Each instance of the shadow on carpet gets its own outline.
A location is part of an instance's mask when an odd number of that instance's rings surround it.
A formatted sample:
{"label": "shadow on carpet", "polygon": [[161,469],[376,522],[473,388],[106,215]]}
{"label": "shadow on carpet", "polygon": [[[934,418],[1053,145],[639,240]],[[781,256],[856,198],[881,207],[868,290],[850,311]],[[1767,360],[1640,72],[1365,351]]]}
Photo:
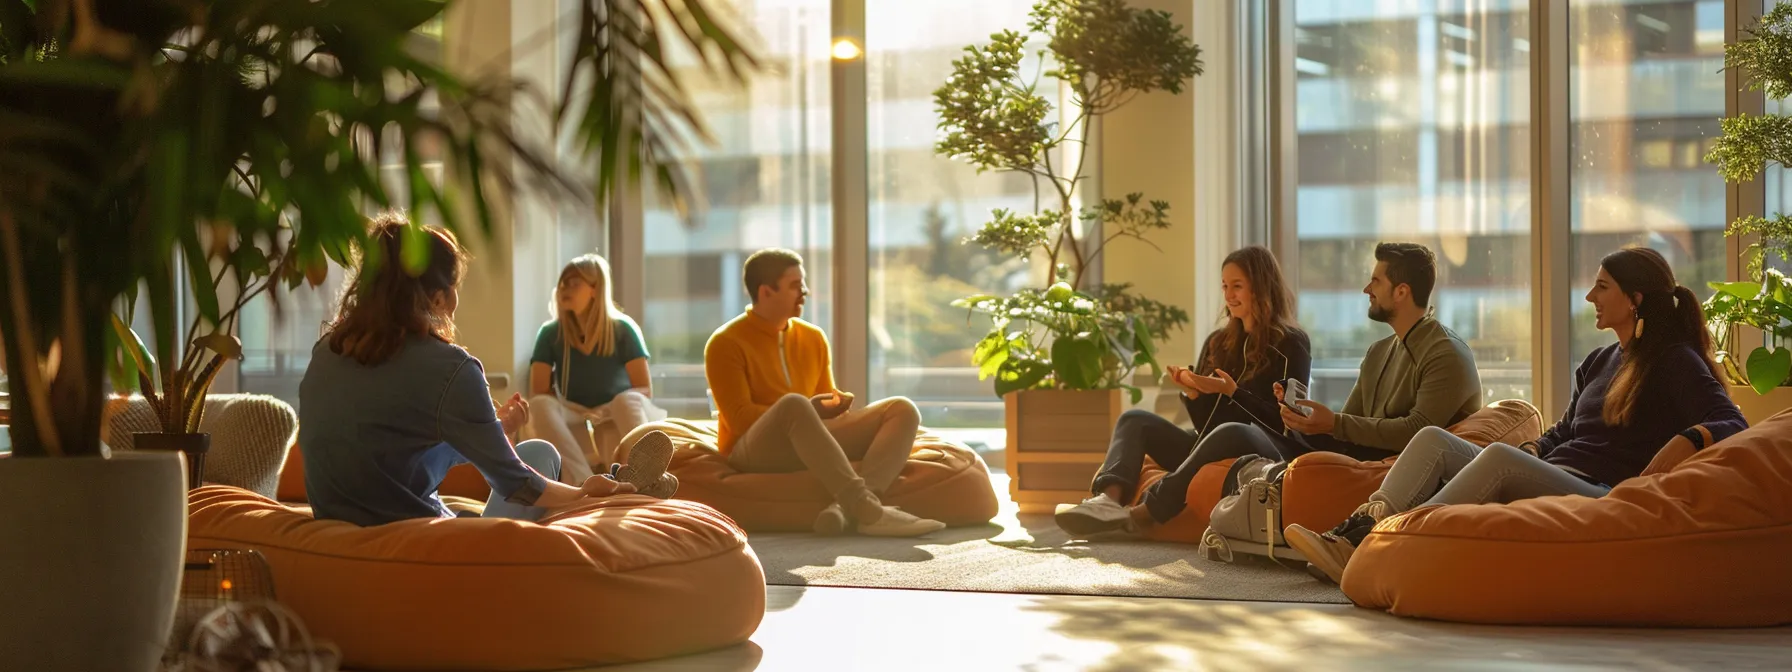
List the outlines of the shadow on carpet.
{"label": "shadow on carpet", "polygon": [[765,569],[767,584],[1147,597],[1348,604],[1336,587],[1316,581],[1294,565],[1283,567],[1253,556],[1232,564],[1203,560],[1192,545],[1118,537],[1093,541],[1071,541],[1047,515],[1016,516],[1010,502],[992,525],[951,529],[916,539],[892,539],[856,536],[823,537],[807,534],[779,533],[750,534],[750,540]]}

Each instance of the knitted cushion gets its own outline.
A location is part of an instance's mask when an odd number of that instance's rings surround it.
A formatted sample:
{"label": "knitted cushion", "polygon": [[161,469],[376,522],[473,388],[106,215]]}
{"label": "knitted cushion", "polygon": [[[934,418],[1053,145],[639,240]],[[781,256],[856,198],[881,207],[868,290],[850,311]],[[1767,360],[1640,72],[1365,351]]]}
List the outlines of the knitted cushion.
{"label": "knitted cushion", "polygon": [[[199,430],[211,435],[211,447],[205,456],[203,480],[207,483],[236,486],[269,497],[275,496],[282,465],[297,433],[298,416],[292,407],[275,397],[249,394],[228,394],[207,396]],[[134,450],[134,433],[162,431],[146,399],[135,395],[117,407],[110,419],[107,445],[116,450]]]}

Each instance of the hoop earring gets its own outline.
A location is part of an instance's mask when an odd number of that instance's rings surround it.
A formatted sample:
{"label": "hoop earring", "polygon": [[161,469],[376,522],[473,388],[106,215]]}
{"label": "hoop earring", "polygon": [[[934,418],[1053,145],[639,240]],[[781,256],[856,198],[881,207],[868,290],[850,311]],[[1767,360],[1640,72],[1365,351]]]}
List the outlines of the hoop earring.
{"label": "hoop earring", "polygon": [[1636,311],[1633,308],[1633,317],[1635,321],[1635,325],[1633,333],[1633,339],[1639,339],[1643,336],[1645,324],[1645,320],[1637,315]]}

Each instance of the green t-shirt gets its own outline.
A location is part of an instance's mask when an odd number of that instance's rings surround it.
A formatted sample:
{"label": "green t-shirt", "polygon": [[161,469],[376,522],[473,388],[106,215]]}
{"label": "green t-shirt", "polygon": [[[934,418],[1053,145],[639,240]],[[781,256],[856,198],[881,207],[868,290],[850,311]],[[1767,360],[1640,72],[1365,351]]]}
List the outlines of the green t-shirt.
{"label": "green t-shirt", "polygon": [[568,367],[566,374],[567,390],[556,390],[564,399],[580,405],[593,408],[609,403],[615,396],[631,387],[625,364],[632,360],[648,358],[648,353],[638,326],[632,319],[624,315],[616,315],[612,321],[616,333],[613,354],[606,356],[583,353],[575,349],[567,350],[563,348],[558,320],[551,320],[543,324],[538,333],[531,361],[547,364],[551,367],[553,386],[559,387],[563,366]]}

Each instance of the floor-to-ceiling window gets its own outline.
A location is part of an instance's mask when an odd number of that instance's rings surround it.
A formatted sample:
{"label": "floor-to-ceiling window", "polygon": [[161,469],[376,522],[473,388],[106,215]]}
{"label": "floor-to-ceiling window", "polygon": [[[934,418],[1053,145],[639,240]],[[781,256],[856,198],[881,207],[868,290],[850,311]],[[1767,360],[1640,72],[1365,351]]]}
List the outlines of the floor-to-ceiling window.
{"label": "floor-to-ceiling window", "polygon": [[811,295],[803,318],[828,331],[832,323],[830,153],[831,112],[829,90],[830,6],[828,0],[736,0],[731,8],[755,36],[765,68],[745,86],[702,81],[689,67],[680,73],[716,142],[713,146],[694,145],[690,155],[701,176],[702,193],[694,218],[686,222],[647,189],[642,272],[645,277],[645,309],[639,318],[651,353],[656,402],[677,417],[709,418],[711,412],[702,367],[704,344],[717,327],[741,313],[749,302],[741,277],[743,261],[755,250],[770,247],[792,248],[804,257]]}
{"label": "floor-to-ceiling window", "polygon": [[1574,0],[1569,11],[1572,229],[1570,301],[1574,307],[1570,347],[1576,364],[1592,349],[1615,341],[1613,334],[1596,330],[1591,306],[1583,301],[1604,254],[1628,245],[1648,246],[1663,253],[1681,282],[1704,298],[1710,296],[1709,282],[1725,280],[1727,257],[1724,238],[1726,186],[1719,173],[1703,159],[1720,130],[1718,121],[1725,111],[1723,59],[1725,1],[1721,0]]}
{"label": "floor-to-ceiling window", "polygon": [[1438,319],[1459,333],[1473,348],[1488,398],[1530,396],[1529,191],[1529,17],[1524,2],[1459,3],[1449,2],[1372,3],[1331,0],[1293,0],[1294,81],[1292,106],[1297,165],[1292,171],[1296,218],[1299,316],[1314,346],[1313,394],[1320,401],[1339,406],[1355,382],[1362,355],[1371,343],[1392,333],[1387,326],[1369,320],[1363,289],[1375,264],[1374,247],[1384,241],[1418,242],[1429,247],[1438,257],[1437,285],[1430,300]]}
{"label": "floor-to-ceiling window", "polygon": [[[1031,210],[1035,194],[1033,180],[1021,174],[978,174],[970,165],[933,154],[937,122],[932,95],[951,72],[951,62],[962,55],[965,45],[987,42],[992,32],[1025,29],[1033,0],[867,0],[866,38],[868,150],[869,393],[875,398],[903,395],[917,402],[927,425],[939,427],[1002,426],[1002,403],[970,364],[971,347],[988,331],[987,319],[948,305],[953,300],[970,294],[1010,290],[1027,269],[963,241],[987,221],[992,208]],[[1056,82],[1048,79],[1040,82],[1047,97],[1056,99]],[[1021,70],[1037,72],[1032,59]]]}

